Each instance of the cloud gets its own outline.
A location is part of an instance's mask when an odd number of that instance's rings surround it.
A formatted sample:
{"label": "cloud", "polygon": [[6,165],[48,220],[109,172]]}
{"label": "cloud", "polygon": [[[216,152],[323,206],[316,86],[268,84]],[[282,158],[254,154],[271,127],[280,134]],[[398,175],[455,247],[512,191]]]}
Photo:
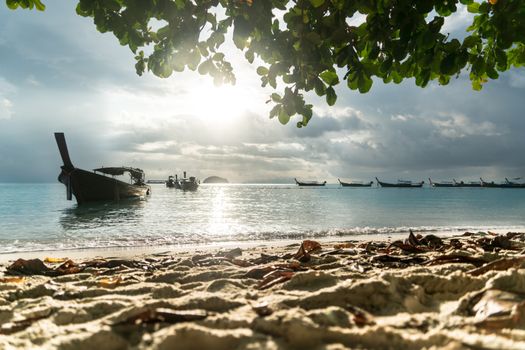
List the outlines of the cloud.
{"label": "cloud", "polygon": [[17,90],[15,86],[0,76],[0,120],[5,119],[11,119],[14,113],[13,108],[14,106],[12,100],[7,96],[14,94]]}
{"label": "cloud", "polygon": [[13,113],[12,109],[13,105],[11,101],[8,99],[0,95],[0,119],[9,119],[12,117]]}
{"label": "cloud", "polygon": [[468,12],[467,7],[462,5],[458,4],[458,11],[449,16],[445,17],[445,21],[441,31],[443,33],[451,33],[453,37],[464,37],[467,33],[466,28],[472,23],[474,16],[473,14]]}
{"label": "cloud", "polygon": [[438,132],[442,135],[448,138],[463,138],[470,135],[493,136],[502,136],[502,131],[498,129],[496,125],[489,121],[474,122],[472,119],[463,114],[451,113],[441,113],[436,119],[431,120],[431,123],[438,128]]}
{"label": "cloud", "polygon": [[512,87],[521,89],[525,87],[525,73],[521,70],[513,69],[509,74],[509,83]]}

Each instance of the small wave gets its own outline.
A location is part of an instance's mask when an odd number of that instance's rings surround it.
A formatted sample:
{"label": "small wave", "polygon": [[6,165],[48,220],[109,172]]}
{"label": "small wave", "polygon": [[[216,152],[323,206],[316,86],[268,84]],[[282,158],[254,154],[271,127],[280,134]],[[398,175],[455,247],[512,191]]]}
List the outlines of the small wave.
{"label": "small wave", "polygon": [[394,227],[367,227],[337,228],[322,230],[271,231],[238,233],[229,235],[208,235],[204,234],[180,235],[175,234],[165,235],[160,234],[143,237],[139,235],[121,236],[108,239],[100,237],[82,238],[40,241],[36,240],[0,240],[0,244],[3,248],[0,254],[32,252],[103,249],[107,249],[156,247],[180,245],[198,245],[231,242],[259,242],[281,240],[298,240],[309,239],[367,237],[371,239],[377,239],[406,234],[411,230],[416,233],[424,234],[451,235],[467,232],[492,232],[503,233],[513,231],[525,232],[525,226],[458,226],[452,227],[428,226],[410,227],[406,226]]}

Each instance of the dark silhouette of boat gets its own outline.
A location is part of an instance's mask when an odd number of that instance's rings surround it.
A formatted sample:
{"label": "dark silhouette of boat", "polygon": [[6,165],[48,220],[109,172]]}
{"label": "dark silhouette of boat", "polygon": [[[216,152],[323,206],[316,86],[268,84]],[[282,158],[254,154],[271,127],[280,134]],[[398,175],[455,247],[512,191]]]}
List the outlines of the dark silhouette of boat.
{"label": "dark silhouette of boat", "polygon": [[454,182],[449,181],[437,182],[433,182],[430,177],[429,179],[429,183],[431,187],[456,187],[456,184],[455,186]]}
{"label": "dark silhouette of boat", "polygon": [[399,179],[397,183],[388,183],[380,181],[376,176],[376,180],[378,184],[382,187],[387,187],[408,188],[419,188],[423,186],[424,182],[425,181],[417,182],[419,183],[414,183],[411,181],[400,180]]}
{"label": "dark silhouette of boat", "polygon": [[481,187],[481,182],[472,181],[470,182],[459,181],[459,182],[454,179],[453,178],[454,187]]}
{"label": "dark silhouette of boat", "polygon": [[175,188],[176,186],[176,184],[174,176],[171,176],[171,175],[167,178],[169,179],[165,182],[166,186],[166,187],[171,188]]}
{"label": "dark silhouette of boat", "polygon": [[[509,188],[525,188],[525,183],[520,183],[512,181],[509,181],[508,178],[505,178],[505,183],[511,187]],[[519,180],[522,178],[516,178],[512,180]]]}
{"label": "dark silhouette of boat", "polygon": [[178,181],[180,188],[184,191],[195,191],[198,189],[199,185],[200,182],[195,178],[197,177],[192,176],[188,178],[186,177],[186,173],[184,170],[183,176],[184,174],[183,178]]}
{"label": "dark silhouette of boat", "polygon": [[310,186],[308,187],[317,186],[324,186],[326,185],[326,181],[322,182],[316,181],[298,181],[295,177],[294,179],[297,185],[302,186]]}
{"label": "dark silhouette of boat", "polygon": [[[95,169],[92,172],[77,168],[72,164],[67,147],[66,141],[63,133],[55,133],[55,137],[63,163],[62,170],[58,177],[58,181],[64,184],[67,190],[67,199],[71,201],[73,194],[79,205],[89,202],[106,201],[118,201],[123,199],[136,198],[143,198],[151,193],[151,188],[144,181],[145,175],[141,169],[128,167],[107,167]],[[110,176],[117,176],[122,175],[129,172],[131,183],[127,183]]]}
{"label": "dark silhouette of boat", "polygon": [[525,184],[521,183],[513,182],[509,181],[506,177],[504,183],[495,183],[494,181],[490,182],[487,182],[480,178],[481,184],[482,187],[491,188],[525,188]]}
{"label": "dark silhouette of boat", "polygon": [[338,180],[339,182],[342,187],[371,187],[373,183],[373,181],[367,182],[368,183],[358,182],[344,182],[339,179]]}

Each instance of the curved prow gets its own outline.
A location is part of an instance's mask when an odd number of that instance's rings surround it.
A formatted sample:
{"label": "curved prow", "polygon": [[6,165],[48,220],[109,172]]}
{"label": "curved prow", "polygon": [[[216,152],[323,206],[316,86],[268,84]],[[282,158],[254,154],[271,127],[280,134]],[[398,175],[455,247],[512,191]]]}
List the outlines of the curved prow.
{"label": "curved prow", "polygon": [[430,186],[433,187],[433,183],[430,177],[428,178]]}
{"label": "curved prow", "polygon": [[72,163],[69,155],[65,138],[64,133],[60,132],[55,132],[57,133],[54,133],[57,144],[64,166],[65,169],[74,169],[74,167]]}

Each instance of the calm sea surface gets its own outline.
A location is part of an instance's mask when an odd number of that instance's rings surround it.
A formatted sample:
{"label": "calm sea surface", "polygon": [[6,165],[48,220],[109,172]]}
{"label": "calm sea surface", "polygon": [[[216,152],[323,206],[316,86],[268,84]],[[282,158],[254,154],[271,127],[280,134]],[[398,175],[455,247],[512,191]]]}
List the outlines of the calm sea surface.
{"label": "calm sea surface", "polygon": [[146,200],[115,204],[101,204],[77,208],[76,201],[66,201],[65,186],[58,184],[0,184],[0,253],[47,250],[85,248],[156,246],[178,244],[194,244],[215,242],[264,240],[368,234],[386,235],[407,232],[409,228],[423,232],[456,233],[468,230],[525,230],[525,189],[449,188],[393,189],[385,188],[341,188],[335,185],[329,185],[323,188],[300,188],[294,185],[203,185],[194,193],[167,188],[163,185],[152,185],[152,196]]}

